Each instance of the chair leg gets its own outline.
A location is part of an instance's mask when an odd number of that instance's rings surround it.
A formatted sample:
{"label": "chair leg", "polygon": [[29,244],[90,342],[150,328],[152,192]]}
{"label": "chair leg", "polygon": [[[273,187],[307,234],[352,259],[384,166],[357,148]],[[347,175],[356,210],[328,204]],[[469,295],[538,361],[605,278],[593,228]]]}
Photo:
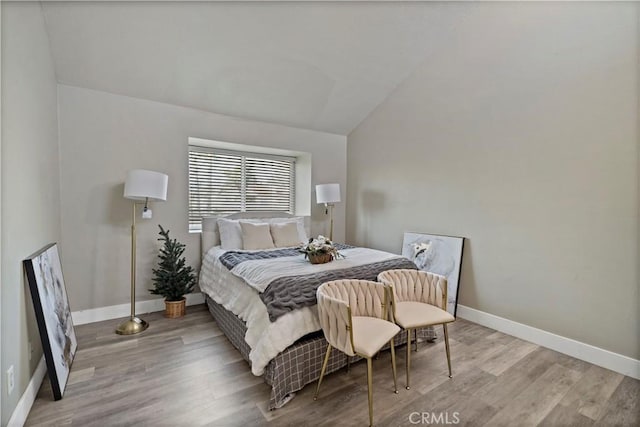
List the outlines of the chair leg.
{"label": "chair leg", "polygon": [[368,391],[368,395],[369,417],[369,427],[373,426],[373,396],[372,391],[373,393],[372,386],[372,359],[367,357],[367,371]]}
{"label": "chair leg", "polygon": [[447,359],[449,374],[449,378],[452,378],[451,363],[450,356],[450,352],[448,335],[447,324],[443,324],[443,328],[445,341],[445,346]]}
{"label": "chair leg", "polygon": [[414,332],[415,349],[415,352],[419,351],[418,350],[418,344],[417,333],[417,329],[415,329]]}
{"label": "chair leg", "polygon": [[406,389],[409,390],[410,388],[410,365],[411,343],[411,329],[407,329],[407,344],[406,349],[407,347],[406,364]]}
{"label": "chair leg", "polygon": [[327,347],[326,353],[322,367],[315,394],[313,400],[316,401],[319,393],[321,383],[323,379],[328,362],[332,347],[329,343]]}
{"label": "chair leg", "polygon": [[391,357],[393,376],[394,384],[394,391],[397,395],[398,392],[397,385],[397,379],[396,366],[395,355],[394,340],[393,337],[390,341]]}

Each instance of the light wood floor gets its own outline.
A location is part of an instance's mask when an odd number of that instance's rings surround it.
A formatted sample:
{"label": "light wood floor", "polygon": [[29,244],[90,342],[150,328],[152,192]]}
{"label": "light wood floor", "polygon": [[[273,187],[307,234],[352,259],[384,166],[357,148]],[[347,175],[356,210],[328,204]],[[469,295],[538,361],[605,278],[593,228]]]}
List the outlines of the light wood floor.
{"label": "light wood floor", "polygon": [[[366,363],[356,363],[348,374],[344,369],[329,376],[324,380],[318,402],[312,400],[315,383],[306,387],[284,408],[270,412],[266,410],[270,389],[262,380],[252,375],[247,364],[222,334],[204,306],[188,307],[188,316],[179,320],[164,319],[160,312],[142,316],[151,323],[149,330],[135,337],[116,336],[113,331],[118,321],[108,321],[76,327],[79,347],[63,400],[54,403],[48,380],[44,381],[26,425],[142,426],[357,425],[367,425]],[[405,346],[398,350],[399,395],[393,394],[389,352],[385,352],[374,363],[374,417],[377,426],[422,425],[444,424],[503,426],[543,425],[548,426],[640,426],[640,381],[636,380],[463,320],[458,320],[449,328],[454,378],[448,379],[443,342],[421,344],[419,351],[412,353],[412,390],[404,390]]]}

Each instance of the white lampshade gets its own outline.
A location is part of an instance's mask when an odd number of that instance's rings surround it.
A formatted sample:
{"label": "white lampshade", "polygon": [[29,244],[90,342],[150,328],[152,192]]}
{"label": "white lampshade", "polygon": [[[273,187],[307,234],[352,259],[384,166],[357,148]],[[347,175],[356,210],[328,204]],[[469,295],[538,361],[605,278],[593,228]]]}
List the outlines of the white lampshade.
{"label": "white lampshade", "polygon": [[161,173],[147,170],[137,169],[127,172],[124,189],[124,197],[129,199],[138,200],[145,200],[145,199],[165,201],[167,197],[168,179],[168,175]]}
{"label": "white lampshade", "polygon": [[340,187],[338,183],[332,183],[330,184],[326,184],[316,185],[316,199],[318,204],[325,203],[335,203],[341,201],[340,191]]}

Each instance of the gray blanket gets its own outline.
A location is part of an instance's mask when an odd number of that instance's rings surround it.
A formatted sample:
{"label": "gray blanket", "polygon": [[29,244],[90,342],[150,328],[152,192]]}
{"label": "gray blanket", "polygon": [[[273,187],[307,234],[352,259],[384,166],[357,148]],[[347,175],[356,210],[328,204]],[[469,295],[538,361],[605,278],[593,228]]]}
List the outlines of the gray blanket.
{"label": "gray blanket", "polygon": [[272,281],[266,289],[260,296],[267,308],[270,320],[274,321],[279,317],[291,311],[316,304],[316,290],[322,283],[333,280],[346,279],[376,280],[379,273],[386,270],[397,269],[417,269],[416,265],[411,261],[405,258],[395,258],[390,260],[339,270],[332,270],[309,275],[284,277]]}
{"label": "gray blanket", "polygon": [[[273,322],[283,315],[297,309],[316,305],[316,290],[324,282],[341,279],[358,279],[375,281],[379,273],[386,270],[397,269],[418,269],[412,261],[402,257],[398,257],[379,262],[343,269],[324,271],[312,274],[282,277],[272,281],[260,296],[267,309],[270,320]],[[229,269],[244,261],[259,259],[265,259],[299,255],[298,250],[289,248],[275,251],[255,252],[227,252],[220,257],[220,261]],[[347,249],[347,245],[340,245],[339,249]]]}
{"label": "gray blanket", "polygon": [[[226,268],[230,270],[240,263],[246,261],[277,258],[301,255],[299,248],[283,248],[278,250],[260,251],[249,252],[239,251],[227,251],[218,258]],[[353,248],[353,246],[336,243],[334,245],[338,250],[338,251],[346,249]]]}

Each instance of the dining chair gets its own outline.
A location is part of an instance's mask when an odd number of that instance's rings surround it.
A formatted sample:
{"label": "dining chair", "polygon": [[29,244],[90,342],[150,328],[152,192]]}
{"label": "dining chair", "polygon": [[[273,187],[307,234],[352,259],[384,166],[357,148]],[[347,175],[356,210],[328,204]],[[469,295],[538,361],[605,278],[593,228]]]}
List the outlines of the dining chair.
{"label": "dining chair", "polygon": [[447,324],[455,321],[454,316],[447,312],[447,281],[446,277],[433,273],[418,270],[404,269],[384,271],[378,275],[378,280],[389,288],[394,322],[406,331],[407,335],[406,378],[406,389],[410,390],[411,331],[419,328],[438,325],[442,325],[443,329],[449,376],[452,377],[449,342]]}
{"label": "dining chair", "polygon": [[317,399],[323,378],[332,349],[335,348],[349,356],[359,356],[367,360],[367,373],[369,416],[369,426],[373,424],[372,358],[389,342],[391,351],[391,359],[395,393],[398,393],[397,388],[395,353],[393,339],[401,329],[397,325],[387,320],[389,307],[386,287],[381,283],[363,280],[337,280],[324,283],[317,289],[318,313],[323,332],[328,344],[314,398]]}

